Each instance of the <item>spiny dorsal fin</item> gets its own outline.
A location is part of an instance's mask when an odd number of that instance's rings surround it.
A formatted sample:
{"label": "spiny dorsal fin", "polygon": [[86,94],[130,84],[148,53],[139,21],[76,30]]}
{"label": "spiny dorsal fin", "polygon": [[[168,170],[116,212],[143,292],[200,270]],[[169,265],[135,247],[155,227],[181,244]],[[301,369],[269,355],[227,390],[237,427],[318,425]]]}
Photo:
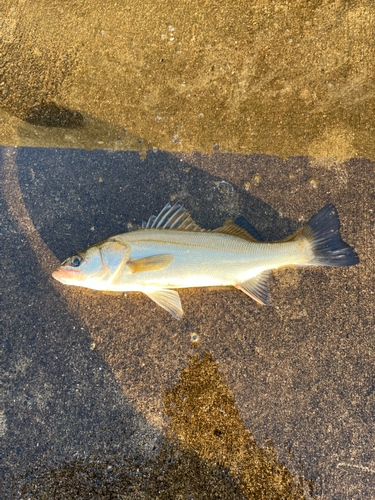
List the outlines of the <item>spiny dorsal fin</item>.
{"label": "spiny dorsal fin", "polygon": [[235,224],[233,220],[230,219],[225,222],[224,226],[216,229],[212,231],[217,233],[228,234],[242,238],[248,241],[255,242],[259,243],[259,240],[258,240],[248,233],[247,231],[236,224]]}
{"label": "spiny dorsal fin", "polygon": [[146,224],[141,226],[145,229],[169,229],[190,231],[205,232],[205,230],[201,228],[195,223],[186,209],[178,203],[172,206],[169,202],[157,216],[151,216]]}

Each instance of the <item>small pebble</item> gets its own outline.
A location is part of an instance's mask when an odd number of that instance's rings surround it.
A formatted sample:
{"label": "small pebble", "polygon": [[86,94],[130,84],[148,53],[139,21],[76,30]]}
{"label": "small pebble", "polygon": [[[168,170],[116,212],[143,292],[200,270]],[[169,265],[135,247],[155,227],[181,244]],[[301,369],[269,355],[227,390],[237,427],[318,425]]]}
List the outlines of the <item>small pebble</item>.
{"label": "small pebble", "polygon": [[196,333],[192,333],[191,336],[191,341],[195,343],[199,342],[199,337]]}

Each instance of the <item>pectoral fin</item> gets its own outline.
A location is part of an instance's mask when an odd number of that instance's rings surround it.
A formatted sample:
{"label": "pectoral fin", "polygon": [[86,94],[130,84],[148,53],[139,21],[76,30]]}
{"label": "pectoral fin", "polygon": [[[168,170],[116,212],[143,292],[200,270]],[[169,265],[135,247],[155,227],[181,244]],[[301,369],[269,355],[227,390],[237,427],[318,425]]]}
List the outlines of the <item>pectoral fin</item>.
{"label": "pectoral fin", "polygon": [[270,289],[270,285],[271,271],[267,270],[262,272],[256,276],[246,281],[240,283],[234,286],[242,291],[259,303],[263,305],[270,305],[271,297]]}
{"label": "pectoral fin", "polygon": [[162,270],[166,268],[173,262],[174,258],[173,254],[160,254],[129,261],[127,264],[132,274],[144,272],[149,271],[155,271]]}
{"label": "pectoral fin", "polygon": [[179,295],[176,291],[168,289],[162,289],[151,292],[145,294],[160,306],[170,313],[172,316],[178,320],[180,320],[183,315],[183,312]]}

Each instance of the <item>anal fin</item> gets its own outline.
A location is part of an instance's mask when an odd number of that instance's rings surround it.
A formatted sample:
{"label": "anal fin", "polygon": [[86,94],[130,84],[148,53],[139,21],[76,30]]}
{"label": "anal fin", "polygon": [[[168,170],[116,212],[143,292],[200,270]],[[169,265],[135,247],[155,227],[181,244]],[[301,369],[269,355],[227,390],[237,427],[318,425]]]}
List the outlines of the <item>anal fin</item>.
{"label": "anal fin", "polygon": [[164,288],[159,290],[145,293],[152,300],[171,314],[175,319],[179,320],[183,317],[183,312],[181,303],[179,295],[176,291]]}
{"label": "anal fin", "polygon": [[266,270],[251,278],[245,281],[235,285],[235,287],[239,289],[255,300],[257,302],[263,305],[270,305],[271,300],[270,281],[272,270]]}

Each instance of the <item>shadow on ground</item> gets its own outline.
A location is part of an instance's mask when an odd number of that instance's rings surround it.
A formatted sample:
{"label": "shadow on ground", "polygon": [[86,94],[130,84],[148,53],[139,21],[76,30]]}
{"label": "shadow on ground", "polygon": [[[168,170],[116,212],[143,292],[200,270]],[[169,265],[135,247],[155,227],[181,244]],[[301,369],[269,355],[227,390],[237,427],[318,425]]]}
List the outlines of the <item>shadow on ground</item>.
{"label": "shadow on ground", "polygon": [[[14,163],[3,161],[2,239],[4,252],[2,277],[4,313],[2,419],[4,484],[50,496],[60,485],[67,496],[83,494],[74,485],[80,476],[84,488],[101,495],[119,493],[126,495],[172,498],[203,494],[210,498],[252,498],[259,487],[271,498],[308,496],[310,485],[319,484],[327,498],[347,498],[358,493],[372,495],[373,383],[370,366],[374,343],[371,328],[373,305],[370,285],[373,266],[370,251],[373,221],[370,208],[371,163],[365,160],[323,164],[301,157],[286,161],[262,155],[187,155],[148,151],[145,160],[133,152],[19,148],[12,151]],[[327,202],[335,203],[342,221],[343,238],[357,249],[362,263],[356,268],[289,270],[275,274],[272,308],[262,308],[235,290],[182,290],[181,296],[186,316],[178,323],[141,294],[116,297],[65,288],[51,281],[45,260],[47,252],[61,260],[108,236],[139,227],[143,218],[159,211],[171,197],[185,202],[197,223],[211,229],[240,214],[250,219],[267,241],[290,234]],[[11,208],[16,196],[8,173],[15,165],[25,211],[22,216]],[[43,254],[35,254],[34,233],[46,244]],[[319,182],[315,189],[309,181],[313,176]],[[3,158],[9,158],[9,149],[3,148]]]}
{"label": "shadow on ground", "polygon": [[[301,475],[298,482],[278,460],[270,442],[266,448],[259,447],[245,428],[225,381],[218,371],[218,366],[207,352],[201,357],[194,357],[175,387],[168,389],[164,399],[166,415],[171,419],[171,424],[166,430],[166,437],[158,455],[151,461],[138,457],[132,460],[122,454],[91,457],[85,460],[78,460],[56,468],[42,469],[17,482],[23,484],[20,492],[38,498],[79,498],[97,495],[101,498],[111,498],[115,495],[140,495],[144,498],[174,499],[179,498],[235,499],[256,498],[279,499],[285,498],[298,499],[305,498],[303,486],[308,487]],[[314,488],[310,482],[311,493]]]}

